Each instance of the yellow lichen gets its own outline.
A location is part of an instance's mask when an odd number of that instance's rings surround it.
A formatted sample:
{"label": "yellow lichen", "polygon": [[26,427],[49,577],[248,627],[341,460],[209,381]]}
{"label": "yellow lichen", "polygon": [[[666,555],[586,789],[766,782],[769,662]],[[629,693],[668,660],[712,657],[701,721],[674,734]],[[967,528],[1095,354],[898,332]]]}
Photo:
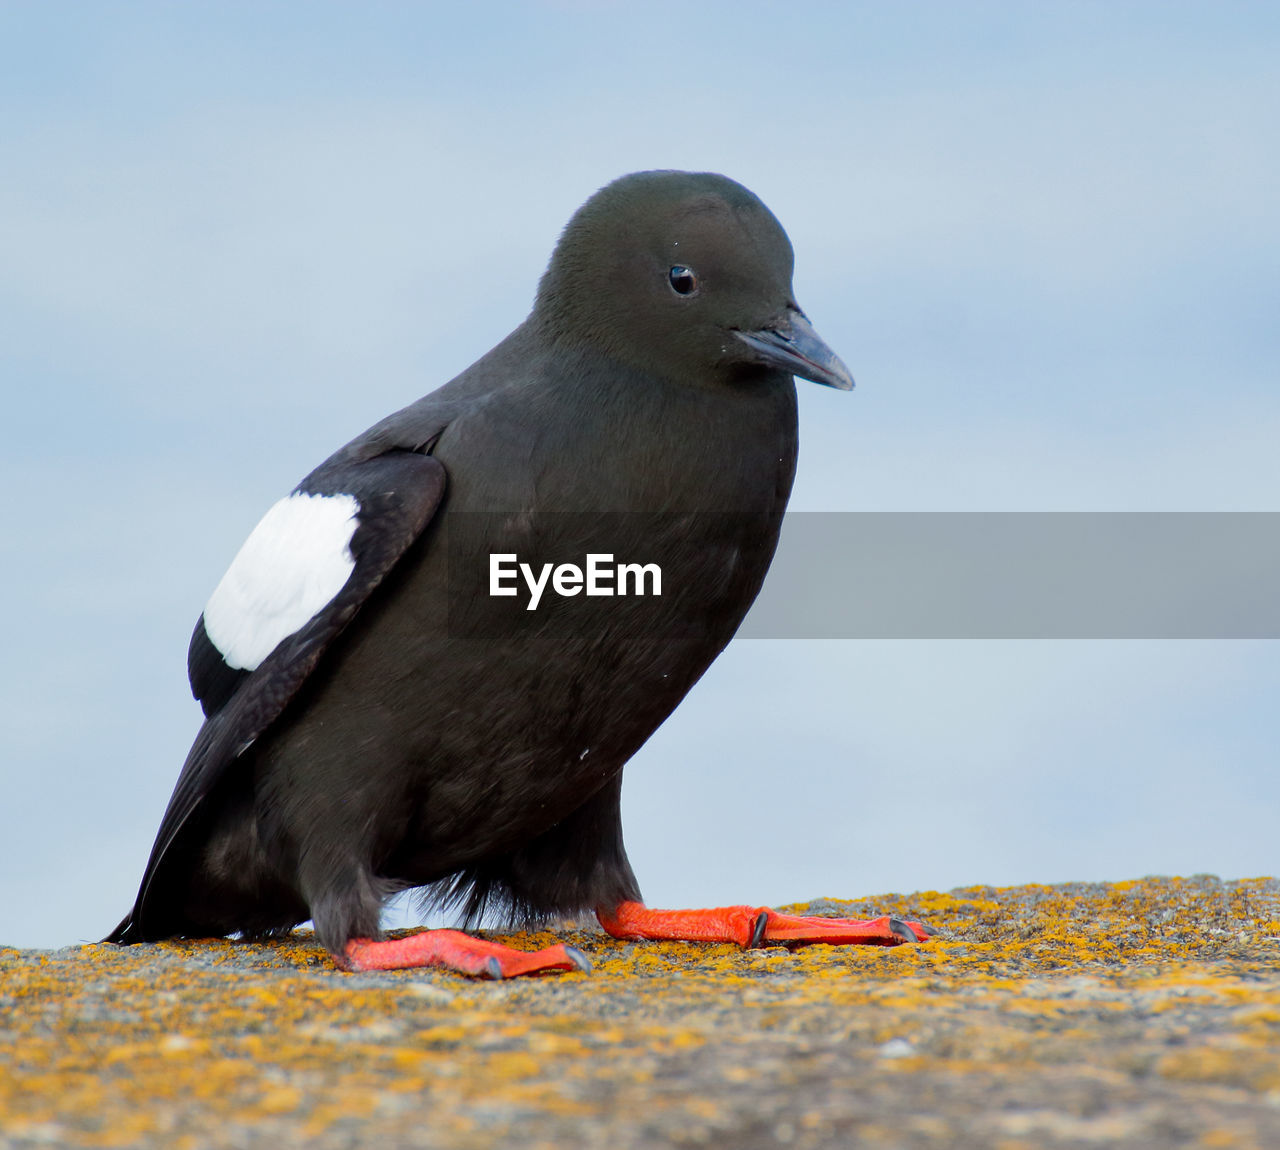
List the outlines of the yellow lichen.
{"label": "yellow lichen", "polygon": [[[1132,1091],[1148,1080],[1172,1085],[1193,1099],[1227,1086],[1246,1099],[1280,1097],[1280,897],[1265,879],[1218,885],[1194,879],[1143,879],[1108,885],[931,891],[855,903],[824,899],[822,911],[920,917],[942,932],[925,946],[746,951],[722,945],[625,943],[582,928],[494,935],[529,950],[568,938],[591,955],[595,972],[493,984],[431,970],[352,979],[336,971],[308,934],[265,946],[210,939],[125,948],[93,945],[48,955],[0,948],[0,1137],[75,1146],[205,1146],[212,1129],[256,1130],[282,1143],[357,1124],[392,1145],[427,1107],[440,1145],[508,1145],[517,1129],[523,1144],[565,1144],[563,1123],[620,1121],[703,1133],[710,1144],[773,1089],[785,1100],[798,1067],[867,1089],[901,1089],[902,1082],[979,1083],[1013,1092],[1060,1080],[1063,1069]],[[834,1089],[823,1103],[772,1119],[794,1133],[823,1130],[841,1093]],[[1249,1145],[1248,1122],[1228,1116],[1197,1128],[1203,1145]],[[985,1141],[1039,1143],[1034,1122],[1024,1130],[1010,1119]],[[921,1112],[910,1129],[943,1145],[947,1121]],[[1060,1129],[1095,1137],[1074,1117]],[[858,1129],[861,1142],[875,1142],[873,1123]]]}

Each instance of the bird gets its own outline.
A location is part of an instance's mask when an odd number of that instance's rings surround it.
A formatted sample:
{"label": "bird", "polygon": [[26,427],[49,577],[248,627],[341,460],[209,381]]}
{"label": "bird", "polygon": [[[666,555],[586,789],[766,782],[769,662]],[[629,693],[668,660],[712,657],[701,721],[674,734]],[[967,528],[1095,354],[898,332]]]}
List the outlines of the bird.
{"label": "bird", "polygon": [[764,907],[659,910],[645,905],[623,844],[620,805],[623,767],[725,648],[758,593],[776,548],[798,452],[796,377],[848,391],[854,379],[793,299],[793,248],[781,224],[754,193],[720,173],[661,170],[632,173],[603,186],[576,211],[559,237],[525,322],[458,376],[350,440],[265,513],[212,593],[190,639],[187,672],[205,716],[165,811],[132,909],[105,941],[126,944],[177,937],[281,938],[306,921],[343,971],[435,966],[488,978],[591,968],[580,948],[559,944],[529,953],[456,929],[383,937],[381,909],[392,894],[417,887],[432,905],[462,909],[464,929],[489,914],[538,923],[594,912],[606,932],[623,939],[677,938],[763,945],[926,942],[929,928],[891,916],[867,921],[786,915]]}

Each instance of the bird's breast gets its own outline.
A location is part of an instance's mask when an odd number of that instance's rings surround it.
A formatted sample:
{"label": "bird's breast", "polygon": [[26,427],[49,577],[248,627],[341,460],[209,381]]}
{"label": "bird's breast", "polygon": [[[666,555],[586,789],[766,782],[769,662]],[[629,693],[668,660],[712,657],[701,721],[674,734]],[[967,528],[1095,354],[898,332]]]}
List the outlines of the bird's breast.
{"label": "bird's breast", "polygon": [[578,404],[507,403],[447,430],[436,450],[450,477],[444,509],[365,606],[315,681],[308,705],[289,735],[297,750],[281,752],[307,770],[319,755],[334,777],[353,770],[368,793],[401,812],[386,848],[402,860],[406,877],[417,882],[522,843],[566,816],[615,774],[670,713],[732,636],[758,591],[775,547],[795,461],[794,396],[720,397],[718,406],[695,394],[656,395],[618,411],[606,389],[598,410],[582,416]]}

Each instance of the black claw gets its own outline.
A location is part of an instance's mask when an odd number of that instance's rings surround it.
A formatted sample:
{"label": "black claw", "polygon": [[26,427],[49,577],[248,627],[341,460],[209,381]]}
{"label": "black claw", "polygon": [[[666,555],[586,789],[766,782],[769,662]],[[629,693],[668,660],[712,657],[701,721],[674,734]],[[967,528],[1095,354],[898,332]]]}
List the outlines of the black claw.
{"label": "black claw", "polygon": [[936,928],[934,928],[923,922],[918,922],[914,925],[920,930],[930,937],[936,936],[938,932]]}
{"label": "black claw", "polygon": [[889,918],[889,928],[892,933],[903,941],[911,943],[916,943],[918,939],[906,922],[897,916],[890,915]]}
{"label": "black claw", "polygon": [[492,980],[504,980],[504,975],[499,961],[496,956],[492,956],[487,959],[485,964],[488,975]]}
{"label": "black claw", "polygon": [[747,945],[747,949],[752,949],[759,948],[763,945],[768,919],[768,911],[761,911],[755,921],[751,937]]}
{"label": "black claw", "polygon": [[590,961],[582,951],[575,947],[567,944],[564,949],[566,954],[580,972],[588,974],[592,972],[592,965]]}

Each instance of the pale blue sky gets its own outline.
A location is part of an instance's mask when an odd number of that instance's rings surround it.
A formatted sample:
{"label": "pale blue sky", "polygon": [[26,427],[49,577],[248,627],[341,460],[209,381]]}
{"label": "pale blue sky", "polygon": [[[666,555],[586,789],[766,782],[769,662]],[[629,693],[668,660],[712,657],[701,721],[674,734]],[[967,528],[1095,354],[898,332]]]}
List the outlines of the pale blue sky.
{"label": "pale blue sky", "polygon": [[[757,191],[787,227],[797,251],[797,297],[860,383],[851,396],[801,383],[802,459],[794,506],[811,510],[1280,510],[1280,71],[1280,10],[1269,4],[167,4],[86,5],[0,2],[0,383],[4,399],[4,655],[0,668],[0,943],[54,945],[103,935],[129,905],[158,820],[198,721],[182,666],[191,623],[261,511],[349,436],[463,368],[521,320],[560,226],[594,188],[627,171],[656,166],[721,170]],[[1150,872],[1275,873],[1278,653],[1274,643],[749,642],[736,643],[628,770],[624,812],[633,862],[652,903],[766,901],[991,882],[1131,877]]]}

